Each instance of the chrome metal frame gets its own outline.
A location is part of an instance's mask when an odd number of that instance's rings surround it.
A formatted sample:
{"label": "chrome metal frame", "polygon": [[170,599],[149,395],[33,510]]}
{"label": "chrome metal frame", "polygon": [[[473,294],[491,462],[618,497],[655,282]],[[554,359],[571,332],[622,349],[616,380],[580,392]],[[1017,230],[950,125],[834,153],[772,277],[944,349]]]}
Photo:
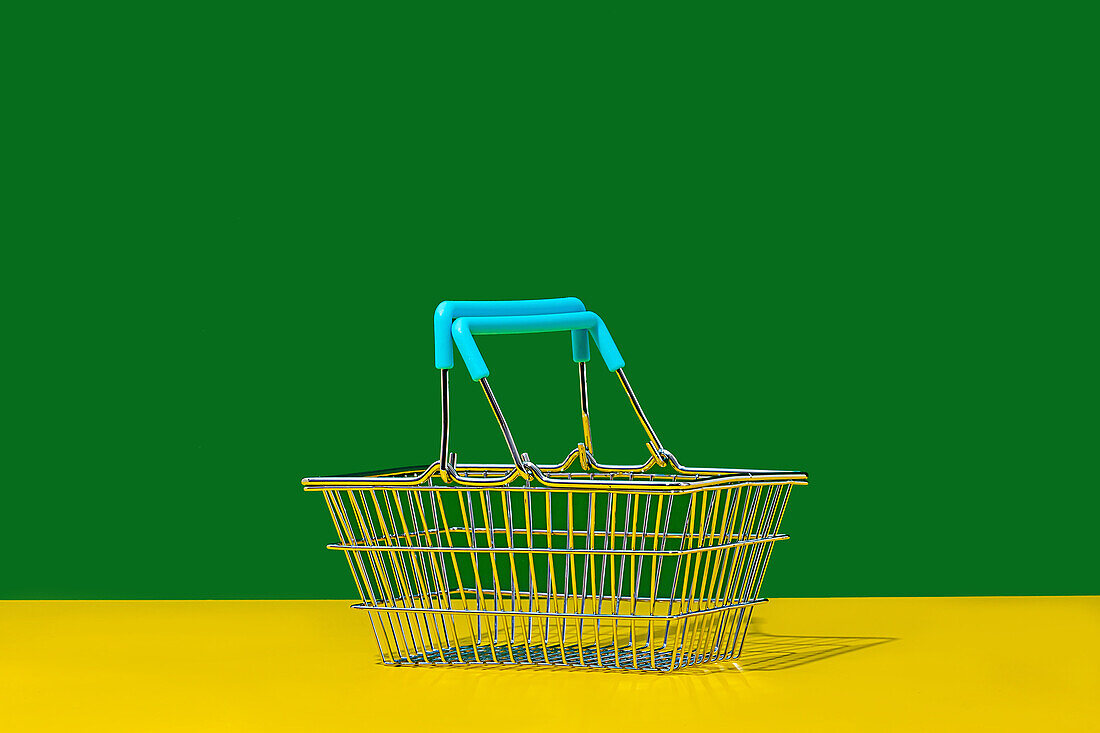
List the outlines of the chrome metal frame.
{"label": "chrome metal frame", "polygon": [[361,597],[355,608],[367,610],[384,662],[392,664],[520,664],[664,671],[738,656],[751,609],[765,600],[758,595],[774,542],[788,538],[778,530],[792,487],[808,483],[805,472],[686,467],[661,444],[622,368],[615,373],[647,437],[648,460],[636,465],[600,464],[594,456],[585,363],[578,364],[582,441],[559,464],[537,465],[519,450],[487,378],[478,380],[508,447],[512,464],[460,463],[449,449],[450,413],[448,370],[441,370],[441,435],[439,459],[426,466],[353,475],[305,478],[305,490],[323,492],[339,538],[330,548],[344,552]]}

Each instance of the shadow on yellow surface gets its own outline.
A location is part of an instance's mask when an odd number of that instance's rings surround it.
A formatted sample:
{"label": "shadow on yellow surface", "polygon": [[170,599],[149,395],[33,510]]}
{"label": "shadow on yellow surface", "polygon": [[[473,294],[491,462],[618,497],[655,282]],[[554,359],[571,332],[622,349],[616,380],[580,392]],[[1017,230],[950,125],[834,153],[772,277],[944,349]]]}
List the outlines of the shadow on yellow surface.
{"label": "shadow on yellow surface", "polygon": [[750,628],[740,656],[734,663],[743,671],[778,671],[792,668],[898,640],[894,637],[825,636],[780,635],[763,633],[753,624]]}

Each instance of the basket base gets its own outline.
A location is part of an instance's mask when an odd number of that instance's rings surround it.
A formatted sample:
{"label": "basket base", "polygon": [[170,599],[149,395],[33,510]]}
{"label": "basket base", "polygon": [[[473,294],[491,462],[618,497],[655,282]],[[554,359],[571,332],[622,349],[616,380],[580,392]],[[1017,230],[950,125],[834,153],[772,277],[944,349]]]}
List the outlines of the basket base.
{"label": "basket base", "polygon": [[715,659],[690,659],[671,650],[629,649],[619,648],[609,645],[598,647],[594,644],[582,647],[573,645],[563,647],[549,645],[544,649],[541,645],[528,647],[521,645],[464,645],[384,661],[392,665],[508,665],[593,668],[623,670],[665,672],[706,661],[719,661]]}

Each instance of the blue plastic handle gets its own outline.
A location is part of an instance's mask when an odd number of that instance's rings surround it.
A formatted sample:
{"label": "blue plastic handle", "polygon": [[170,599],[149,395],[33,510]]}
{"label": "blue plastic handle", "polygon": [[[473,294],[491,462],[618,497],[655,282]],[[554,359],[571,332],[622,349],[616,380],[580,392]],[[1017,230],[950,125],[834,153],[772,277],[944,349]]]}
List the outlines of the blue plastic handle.
{"label": "blue plastic handle", "polygon": [[[594,313],[585,311],[577,313],[560,313],[541,315],[515,316],[481,316],[459,317],[453,323],[451,329],[454,342],[457,346],[472,378],[476,381],[488,376],[489,371],[473,338],[474,334],[510,334],[573,331],[574,360],[580,362],[590,359],[588,344],[589,333],[595,341],[609,371],[615,371],[624,367],[624,362],[602,319]],[[578,333],[583,344],[583,353],[578,354]]]}
{"label": "blue plastic handle", "polygon": [[[466,316],[522,316],[583,312],[587,309],[577,297],[548,299],[499,301],[442,301],[435,311],[434,321],[435,365],[437,369],[449,369],[454,367],[454,358],[451,332],[453,319]],[[581,331],[573,333],[574,361],[588,361],[590,357],[587,334]]]}

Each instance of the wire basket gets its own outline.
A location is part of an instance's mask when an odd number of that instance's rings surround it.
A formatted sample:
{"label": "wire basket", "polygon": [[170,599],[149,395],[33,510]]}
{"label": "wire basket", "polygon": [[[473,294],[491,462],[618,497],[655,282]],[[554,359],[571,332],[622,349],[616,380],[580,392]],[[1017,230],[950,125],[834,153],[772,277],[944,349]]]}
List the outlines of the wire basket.
{"label": "wire basket", "polygon": [[[441,371],[442,436],[439,460],[427,466],[302,479],[306,490],[323,492],[339,538],[329,547],[345,554],[361,598],[354,607],[367,611],[384,663],[422,665],[519,664],[664,671],[738,657],[753,606],[762,602],[760,588],[775,541],[788,538],[778,531],[793,486],[808,483],[804,472],[684,467],[661,445],[624,374],[622,359],[603,322],[574,298],[531,301],[443,302],[435,313],[436,365]],[[488,371],[472,337],[476,334],[541,332],[571,330],[579,375],[583,441],[558,465],[536,465],[518,450],[487,379]],[[588,406],[586,369],[590,335],[620,382],[648,438],[649,460],[636,466],[599,464],[593,455]],[[453,366],[452,336],[473,378],[480,383],[510,449],[512,464],[461,464],[449,449],[449,371]]]}

